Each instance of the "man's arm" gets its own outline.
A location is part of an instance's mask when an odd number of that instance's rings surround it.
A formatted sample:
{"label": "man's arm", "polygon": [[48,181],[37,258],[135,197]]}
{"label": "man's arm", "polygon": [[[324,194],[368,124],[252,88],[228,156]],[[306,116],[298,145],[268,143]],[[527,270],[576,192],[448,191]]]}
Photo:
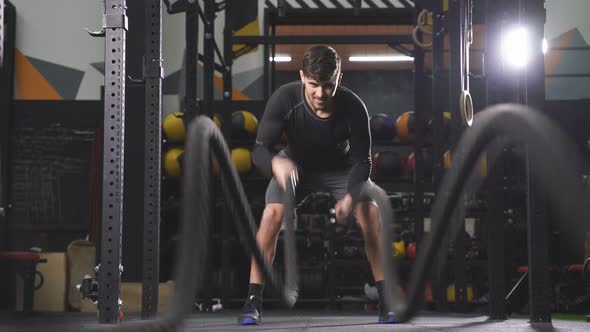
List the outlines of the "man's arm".
{"label": "man's arm", "polygon": [[252,154],[252,159],[254,164],[265,176],[272,176],[272,159],[277,153],[274,147],[280,140],[284,125],[284,115],[287,110],[288,106],[281,101],[279,90],[274,92],[267,102],[263,116],[258,129],[256,141]]}
{"label": "man's arm", "polygon": [[370,176],[372,164],[371,159],[371,141],[369,121],[369,117],[366,108],[360,100],[358,105],[363,109],[351,112],[350,126],[351,134],[350,139],[351,157],[353,164],[348,177],[348,192],[352,197],[356,199],[363,185]]}

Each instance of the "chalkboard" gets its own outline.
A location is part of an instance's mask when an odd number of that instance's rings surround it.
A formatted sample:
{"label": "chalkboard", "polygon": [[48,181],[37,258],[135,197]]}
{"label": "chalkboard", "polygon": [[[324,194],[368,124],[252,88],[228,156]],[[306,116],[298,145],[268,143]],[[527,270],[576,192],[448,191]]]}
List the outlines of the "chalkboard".
{"label": "chalkboard", "polygon": [[77,130],[57,126],[42,128],[21,127],[14,129],[11,144],[11,153],[10,172],[11,183],[10,187],[12,208],[11,213],[11,221],[14,226],[28,225],[33,226],[79,226],[82,230],[88,225],[89,207],[90,165],[91,150],[94,133],[90,130]]}

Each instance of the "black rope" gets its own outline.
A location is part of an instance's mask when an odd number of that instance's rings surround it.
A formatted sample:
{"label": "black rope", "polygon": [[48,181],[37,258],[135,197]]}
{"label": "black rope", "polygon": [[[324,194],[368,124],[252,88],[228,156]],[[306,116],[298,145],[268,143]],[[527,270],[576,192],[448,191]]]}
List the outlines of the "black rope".
{"label": "black rope", "polygon": [[[223,192],[234,220],[243,245],[255,259],[265,278],[275,289],[281,292],[283,299],[288,306],[292,307],[297,299],[296,278],[296,266],[286,266],[287,276],[294,275],[295,279],[288,277],[289,283],[283,284],[279,272],[273,269],[270,263],[264,260],[255,240],[256,226],[248,201],[237,172],[231,163],[229,150],[221,132],[208,117],[198,116],[189,124],[186,140],[184,158],[184,170],[182,188],[182,207],[180,231],[179,256],[175,269],[176,280],[174,297],[167,312],[154,320],[128,323],[106,328],[118,331],[175,331],[191,309],[194,296],[200,288],[206,268],[206,260],[209,243],[209,225],[211,221],[210,201],[215,196],[209,192],[213,175],[210,165],[210,157],[212,152],[219,163]],[[286,238],[292,237],[292,241],[285,241],[285,251],[294,254],[295,250],[294,244],[293,219],[286,218],[286,223],[292,225],[286,229]],[[286,263],[295,261],[293,255]],[[294,199],[289,194],[287,198]]]}

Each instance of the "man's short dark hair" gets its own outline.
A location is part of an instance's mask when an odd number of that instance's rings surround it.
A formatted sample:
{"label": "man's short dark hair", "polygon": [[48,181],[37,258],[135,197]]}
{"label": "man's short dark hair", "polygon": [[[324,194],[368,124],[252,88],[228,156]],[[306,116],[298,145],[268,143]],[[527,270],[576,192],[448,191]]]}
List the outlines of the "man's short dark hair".
{"label": "man's short dark hair", "polygon": [[336,50],[331,47],[322,45],[318,45],[308,48],[304,55],[302,62],[302,70],[305,76],[312,78],[320,82],[328,81],[333,78],[335,72],[340,69],[341,61],[340,57],[336,51]]}

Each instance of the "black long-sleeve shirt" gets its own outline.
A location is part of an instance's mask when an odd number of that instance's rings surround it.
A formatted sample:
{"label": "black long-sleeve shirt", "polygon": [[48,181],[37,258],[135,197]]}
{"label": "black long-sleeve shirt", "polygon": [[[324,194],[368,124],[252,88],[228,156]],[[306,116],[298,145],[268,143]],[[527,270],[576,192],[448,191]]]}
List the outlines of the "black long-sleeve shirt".
{"label": "black long-sleeve shirt", "polygon": [[347,88],[339,85],[333,99],[334,112],[329,118],[320,118],[311,110],[304,97],[303,86],[302,82],[294,82],[282,86],[273,93],[268,102],[258,129],[256,144],[253,151],[253,163],[267,175],[272,174],[271,161],[278,151],[274,148],[279,142],[284,130],[288,139],[288,145],[285,152],[293,162],[304,170],[319,171],[339,170],[350,169],[348,180],[348,192],[355,196],[362,185],[367,181],[371,171],[371,140],[368,115],[365,105],[359,97]]}

